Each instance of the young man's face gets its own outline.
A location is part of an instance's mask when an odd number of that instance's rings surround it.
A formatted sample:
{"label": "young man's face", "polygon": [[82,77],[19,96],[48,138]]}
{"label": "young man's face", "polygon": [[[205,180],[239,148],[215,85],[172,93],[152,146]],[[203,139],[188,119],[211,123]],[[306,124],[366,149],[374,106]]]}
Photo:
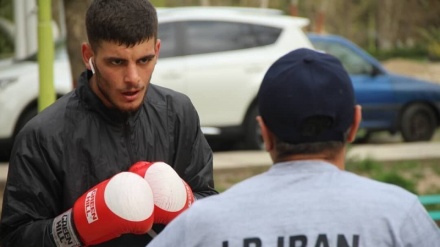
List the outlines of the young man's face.
{"label": "young man's face", "polygon": [[[89,51],[90,52],[95,73],[91,79],[91,87],[94,92],[103,102],[107,107],[125,112],[132,112],[138,109],[141,105],[145,96],[159,54],[160,44],[160,40],[155,41],[153,38],[131,47],[111,42],[102,42],[95,52]],[[83,51],[83,57],[85,51],[92,48],[88,45]]]}

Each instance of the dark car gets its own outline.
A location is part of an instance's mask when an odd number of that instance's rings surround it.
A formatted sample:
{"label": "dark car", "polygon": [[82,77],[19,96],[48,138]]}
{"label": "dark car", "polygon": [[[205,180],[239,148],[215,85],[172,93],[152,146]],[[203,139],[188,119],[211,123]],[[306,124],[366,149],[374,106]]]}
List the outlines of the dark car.
{"label": "dark car", "polygon": [[365,141],[374,131],[388,131],[392,134],[400,132],[405,142],[425,141],[429,141],[433,136],[440,123],[440,85],[435,83],[388,72],[381,64],[381,63],[362,49],[352,42],[340,36],[309,33],[308,36],[316,49],[321,50],[333,55],[338,58],[349,73],[352,80],[356,95],[357,101],[362,107],[362,115],[361,129],[364,130],[365,136],[361,137]]}

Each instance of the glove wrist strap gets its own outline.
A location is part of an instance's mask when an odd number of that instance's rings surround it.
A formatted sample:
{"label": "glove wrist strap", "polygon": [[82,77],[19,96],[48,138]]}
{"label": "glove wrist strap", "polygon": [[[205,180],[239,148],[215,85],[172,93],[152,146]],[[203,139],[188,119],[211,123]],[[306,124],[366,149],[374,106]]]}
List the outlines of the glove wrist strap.
{"label": "glove wrist strap", "polygon": [[73,224],[72,219],[72,210],[70,209],[65,212],[54,218],[52,225],[52,236],[57,247],[77,247],[82,246],[82,244],[76,233],[76,230]]}

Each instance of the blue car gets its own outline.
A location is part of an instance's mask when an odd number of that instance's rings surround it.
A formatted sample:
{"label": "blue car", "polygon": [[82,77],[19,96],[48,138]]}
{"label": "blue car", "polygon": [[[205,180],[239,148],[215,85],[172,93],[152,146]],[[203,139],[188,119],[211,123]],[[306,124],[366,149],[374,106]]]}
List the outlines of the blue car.
{"label": "blue car", "polygon": [[308,33],[308,36],[316,49],[321,50],[333,55],[339,59],[350,75],[355,91],[357,101],[362,107],[362,117],[361,128],[365,134],[361,139],[366,141],[371,133],[378,131],[388,131],[392,134],[399,133],[401,134],[405,142],[430,141],[440,124],[440,85],[434,83],[396,74],[390,73],[374,58],[355,44],[341,36],[333,35]]}

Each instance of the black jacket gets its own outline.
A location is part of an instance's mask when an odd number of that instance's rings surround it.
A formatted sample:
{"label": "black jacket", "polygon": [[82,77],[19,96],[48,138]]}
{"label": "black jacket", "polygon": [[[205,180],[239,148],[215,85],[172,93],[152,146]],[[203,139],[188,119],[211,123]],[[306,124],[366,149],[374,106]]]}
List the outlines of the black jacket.
{"label": "black jacket", "polygon": [[[212,152],[200,129],[198,114],[188,97],[180,93],[156,85],[150,84],[143,105],[136,113],[129,115],[106,108],[88,86],[88,79],[91,75],[89,70],[81,75],[78,88],[62,97],[31,120],[18,135],[12,150],[6,187],[4,195],[3,208],[0,229],[0,246],[55,246],[51,236],[53,218],[72,207],[75,201],[91,187],[122,171],[126,171],[131,165],[140,160],[153,161],[163,161],[171,165],[192,189],[196,198],[200,198],[215,194],[213,179]],[[145,246],[150,240],[148,235],[136,235],[128,234],[98,246]],[[159,232],[163,226],[155,225],[154,229]]]}

